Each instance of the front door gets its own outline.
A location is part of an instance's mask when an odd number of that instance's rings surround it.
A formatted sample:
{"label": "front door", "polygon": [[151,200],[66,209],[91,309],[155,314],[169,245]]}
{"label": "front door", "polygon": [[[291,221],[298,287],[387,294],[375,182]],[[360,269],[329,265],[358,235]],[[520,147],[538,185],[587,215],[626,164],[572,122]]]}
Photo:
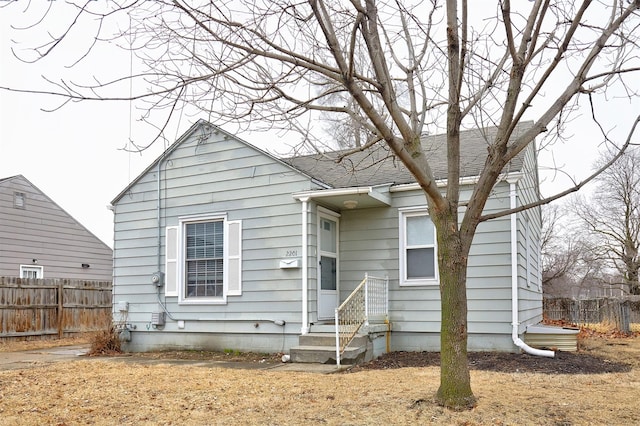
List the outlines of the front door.
{"label": "front door", "polygon": [[319,257],[318,298],[318,320],[334,319],[335,315],[335,309],[338,305],[338,244],[338,217],[320,213],[319,217],[318,248]]}

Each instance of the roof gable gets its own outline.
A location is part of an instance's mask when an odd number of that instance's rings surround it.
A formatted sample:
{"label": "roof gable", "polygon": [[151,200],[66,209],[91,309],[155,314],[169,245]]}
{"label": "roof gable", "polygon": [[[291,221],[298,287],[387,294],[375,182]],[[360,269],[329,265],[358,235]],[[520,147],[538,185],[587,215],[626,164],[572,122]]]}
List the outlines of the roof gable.
{"label": "roof gable", "polygon": [[110,202],[114,205],[135,185],[146,175],[151,171],[157,168],[158,164],[168,157],[173,152],[186,142],[199,131],[202,131],[204,136],[208,132],[219,132],[252,149],[295,172],[309,179],[313,178],[302,170],[294,167],[282,160],[230,133],[212,124],[205,120],[200,119],[186,131],[141,173]]}
{"label": "roof gable", "polygon": [[[89,236],[106,249],[110,251],[113,250],[109,246],[81,223],[77,220],[69,213],[35,185],[22,175],[16,175],[5,178],[0,178],[0,185],[10,191],[14,191],[19,188],[20,192],[24,191],[25,193],[30,192],[27,196],[32,198],[33,194],[41,200],[36,203],[46,203],[47,208],[59,211],[57,218],[58,222],[62,216],[65,222],[69,224],[73,230],[75,236],[85,234]],[[32,199],[27,199],[25,202],[28,208],[9,213],[9,215],[19,215],[24,222],[29,222],[24,218],[30,216],[31,212]],[[47,217],[55,216],[47,212]],[[41,221],[42,219],[36,215],[37,220]]]}
{"label": "roof gable", "polygon": [[[392,153],[386,144],[378,144],[375,148],[351,154],[337,163],[335,159],[347,151],[337,151],[319,154],[291,157],[283,160],[290,165],[335,188],[368,185],[399,184],[415,183],[415,179],[400,160]],[[474,177],[479,175],[485,164],[488,144],[493,141],[497,133],[497,127],[481,128],[460,132],[461,150],[461,177]],[[446,134],[423,137],[422,142],[436,179],[447,179]],[[507,166],[509,172],[520,171],[523,165],[524,152],[515,157]],[[531,127],[532,122],[522,122],[515,129],[511,138],[516,137]]]}

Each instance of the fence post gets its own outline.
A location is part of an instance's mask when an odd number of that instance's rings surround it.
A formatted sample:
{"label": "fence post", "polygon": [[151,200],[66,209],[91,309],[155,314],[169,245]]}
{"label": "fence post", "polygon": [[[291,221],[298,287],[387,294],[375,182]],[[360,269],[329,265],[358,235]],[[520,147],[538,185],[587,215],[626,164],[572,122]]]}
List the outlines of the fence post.
{"label": "fence post", "polygon": [[64,305],[63,301],[64,285],[62,280],[58,285],[57,292],[58,305],[57,309],[58,325],[58,339],[62,339],[64,334],[63,313]]}
{"label": "fence post", "polygon": [[625,334],[629,334],[631,330],[630,329],[630,304],[628,300],[623,301],[619,304],[620,314],[620,331]]}

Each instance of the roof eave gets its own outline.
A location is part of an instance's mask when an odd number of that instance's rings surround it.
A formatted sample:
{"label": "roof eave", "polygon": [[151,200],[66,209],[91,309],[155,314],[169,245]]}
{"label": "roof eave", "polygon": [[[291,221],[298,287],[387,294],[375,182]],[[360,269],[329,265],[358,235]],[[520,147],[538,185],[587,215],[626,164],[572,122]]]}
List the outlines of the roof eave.
{"label": "roof eave", "polygon": [[[414,183],[394,185],[388,190],[391,192],[400,192],[417,190],[422,189],[418,183],[414,182]],[[511,172],[500,174],[496,182],[504,181],[513,182],[517,182],[524,176],[523,172],[517,171],[519,172]],[[460,185],[474,185],[478,183],[480,176],[470,176],[468,177],[461,177],[459,181]],[[443,188],[447,186],[447,179],[437,179],[436,183],[438,187]]]}
{"label": "roof eave", "polygon": [[[314,200],[319,202],[329,204],[333,207],[339,209],[345,208],[352,209],[358,206],[361,208],[366,207],[387,206],[391,206],[391,198],[389,192],[390,184],[386,185],[338,188],[315,190],[297,192],[292,194],[293,198],[299,201],[307,201]],[[348,208],[344,201],[356,201],[355,205]]]}
{"label": "roof eave", "polygon": [[315,184],[329,188],[329,185],[317,179],[305,172],[261,149],[251,144],[215,125],[203,119],[199,119],[159,156],[133,180],[110,202],[111,206],[115,205],[122,197],[130,191],[132,187],[136,184],[148,173],[152,170],[157,167],[158,163],[162,161],[191,136],[200,126],[205,125],[214,127],[216,132],[220,132],[245,144],[283,165],[309,179]]}

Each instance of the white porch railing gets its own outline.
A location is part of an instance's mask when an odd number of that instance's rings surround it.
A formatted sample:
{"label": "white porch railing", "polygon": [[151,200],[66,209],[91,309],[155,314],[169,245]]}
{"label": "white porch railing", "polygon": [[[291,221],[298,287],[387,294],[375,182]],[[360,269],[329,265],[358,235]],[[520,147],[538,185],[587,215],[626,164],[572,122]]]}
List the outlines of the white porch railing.
{"label": "white porch railing", "polygon": [[339,307],[335,309],[336,359],[336,363],[339,368],[341,357],[349,343],[350,343],[363,325],[369,325],[370,321],[378,320],[382,321],[388,317],[388,277],[382,278],[370,276],[366,273],[364,279]]}

